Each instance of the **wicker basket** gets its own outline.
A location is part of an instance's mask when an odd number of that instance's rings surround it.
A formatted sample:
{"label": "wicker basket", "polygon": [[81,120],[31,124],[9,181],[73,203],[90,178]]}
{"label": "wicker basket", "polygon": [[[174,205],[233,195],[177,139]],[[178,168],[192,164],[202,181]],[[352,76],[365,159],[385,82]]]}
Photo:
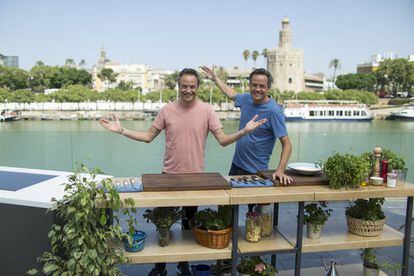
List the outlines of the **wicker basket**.
{"label": "wicker basket", "polygon": [[202,230],[198,228],[192,228],[193,231],[195,239],[200,245],[210,248],[216,249],[220,249],[228,247],[231,238],[232,228],[230,228],[222,230]]}
{"label": "wicker basket", "polygon": [[386,219],[386,218],[376,221],[370,221],[353,218],[349,216],[346,216],[348,228],[349,232],[361,236],[366,236],[371,237],[380,235],[383,229]]}

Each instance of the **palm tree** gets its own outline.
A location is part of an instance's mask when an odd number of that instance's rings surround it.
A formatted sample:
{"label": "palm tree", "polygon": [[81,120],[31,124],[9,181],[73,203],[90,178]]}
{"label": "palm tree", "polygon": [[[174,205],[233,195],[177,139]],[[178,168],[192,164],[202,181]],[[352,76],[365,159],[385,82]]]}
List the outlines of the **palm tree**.
{"label": "palm tree", "polygon": [[261,55],[264,57],[264,67],[268,67],[266,66],[267,64],[267,59],[269,54],[269,50],[266,48],[265,47],[262,51]]}
{"label": "palm tree", "polygon": [[69,58],[65,60],[65,62],[64,66],[67,67],[73,67],[71,66],[75,65],[75,63],[74,59],[70,58]]}
{"label": "palm tree", "polygon": [[242,54],[244,59],[245,59],[245,68],[247,68],[247,60],[249,59],[250,55],[250,51],[248,50],[244,50]]}
{"label": "palm tree", "polygon": [[254,69],[256,66],[256,61],[257,59],[260,55],[258,51],[256,50],[255,49],[252,53],[252,58],[254,62]]}
{"label": "palm tree", "polygon": [[332,88],[334,88],[335,84],[336,70],[341,68],[341,64],[339,60],[340,59],[332,59],[329,64],[329,68],[334,68],[333,75],[333,80],[332,78],[333,84]]}
{"label": "palm tree", "polygon": [[82,59],[79,64],[79,67],[82,68],[86,65],[86,61],[83,59]]}

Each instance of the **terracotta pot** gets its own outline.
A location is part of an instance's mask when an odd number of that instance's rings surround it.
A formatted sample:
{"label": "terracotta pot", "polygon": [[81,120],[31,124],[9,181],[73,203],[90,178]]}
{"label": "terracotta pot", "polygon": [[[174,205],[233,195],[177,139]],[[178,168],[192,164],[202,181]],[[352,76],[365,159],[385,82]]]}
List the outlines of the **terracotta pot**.
{"label": "terracotta pot", "polygon": [[311,239],[320,239],[320,237],[323,225],[316,225],[309,223],[307,223],[307,237]]}

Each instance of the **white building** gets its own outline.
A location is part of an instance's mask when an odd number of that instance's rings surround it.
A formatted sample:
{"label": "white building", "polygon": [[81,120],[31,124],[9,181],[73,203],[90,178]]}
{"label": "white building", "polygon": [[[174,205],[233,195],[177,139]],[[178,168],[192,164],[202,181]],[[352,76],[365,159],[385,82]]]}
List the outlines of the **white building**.
{"label": "white building", "polygon": [[[134,88],[141,88],[143,93],[145,94],[152,91],[163,89],[164,81],[165,76],[173,73],[173,71],[168,71],[154,70],[147,65],[143,64],[124,64],[107,59],[105,50],[102,48],[98,62],[93,68],[92,72],[93,84],[93,88],[99,92],[103,91],[110,88],[114,88],[122,81],[126,83],[131,82]],[[98,78],[98,73],[104,68],[109,68],[113,70],[116,75],[116,82],[114,83],[105,82]]]}

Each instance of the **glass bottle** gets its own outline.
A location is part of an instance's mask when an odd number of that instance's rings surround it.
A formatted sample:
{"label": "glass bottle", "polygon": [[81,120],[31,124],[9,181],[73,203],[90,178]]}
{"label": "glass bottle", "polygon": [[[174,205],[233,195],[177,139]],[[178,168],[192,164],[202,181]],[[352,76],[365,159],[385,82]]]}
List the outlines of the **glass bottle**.
{"label": "glass bottle", "polygon": [[256,212],[250,212],[246,213],[246,240],[249,242],[259,242],[261,238],[260,215]]}
{"label": "glass bottle", "polygon": [[259,204],[255,206],[255,211],[259,213],[260,219],[260,223],[261,233],[262,237],[267,237],[272,235],[273,229],[273,209],[271,204],[267,204]]}

